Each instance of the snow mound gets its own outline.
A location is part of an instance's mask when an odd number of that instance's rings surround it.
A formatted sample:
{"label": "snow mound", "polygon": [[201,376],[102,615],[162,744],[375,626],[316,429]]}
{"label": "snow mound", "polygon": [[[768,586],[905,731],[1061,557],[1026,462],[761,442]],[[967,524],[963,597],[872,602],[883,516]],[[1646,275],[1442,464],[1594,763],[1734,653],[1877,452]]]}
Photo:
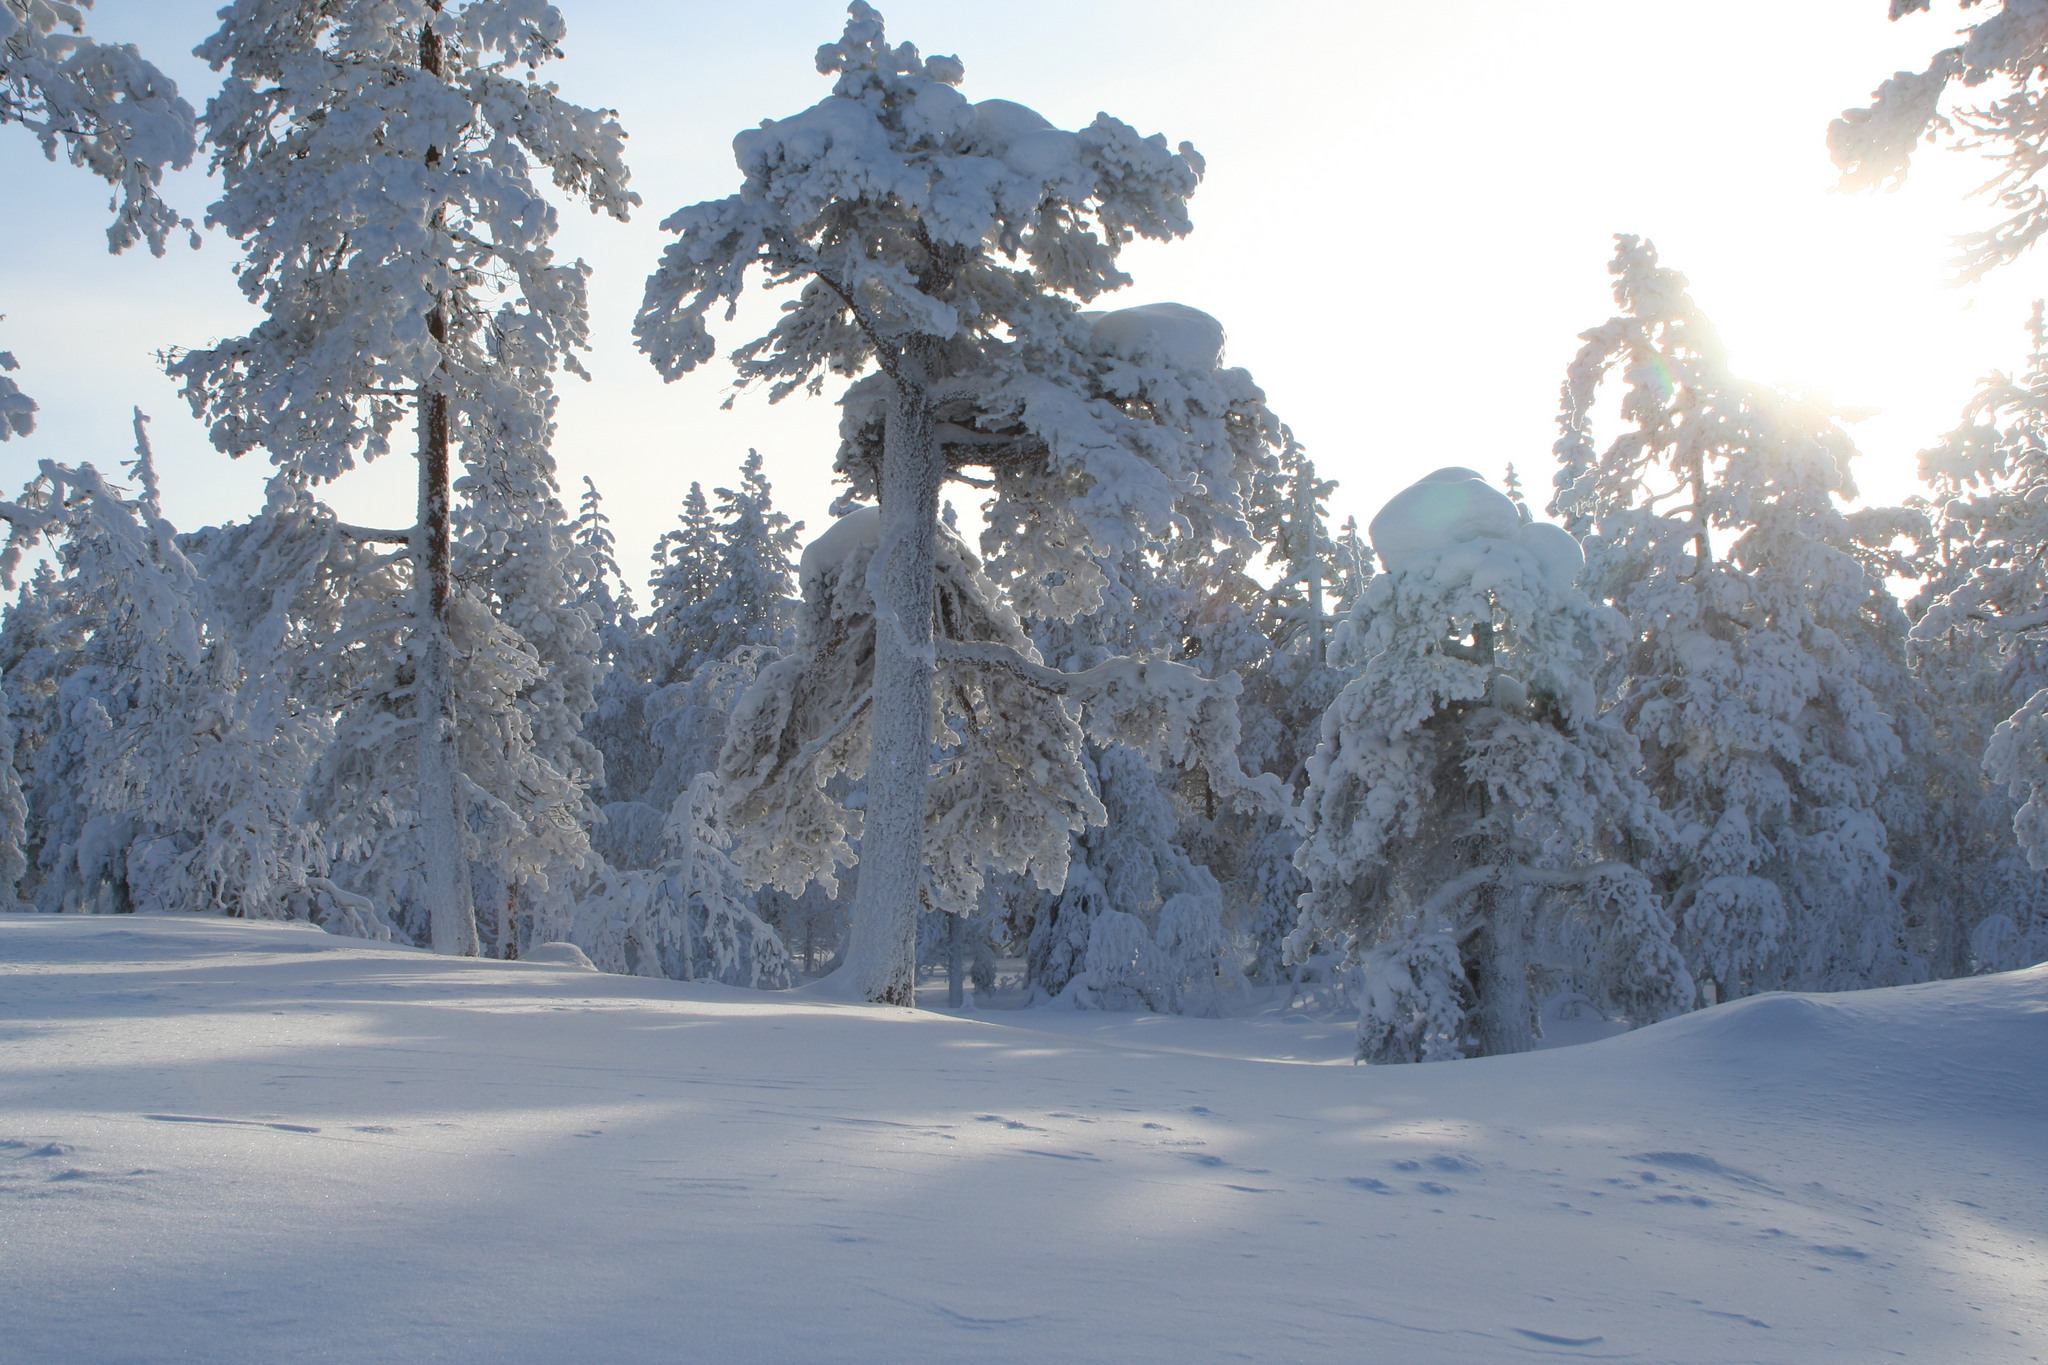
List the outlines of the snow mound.
{"label": "snow mound", "polygon": [[523,958],[527,963],[557,966],[596,972],[596,967],[584,951],[573,943],[563,942],[551,942],[533,946],[528,949]]}
{"label": "snow mound", "polygon": [[1227,334],[1220,322],[1208,313],[1180,303],[1164,302],[1104,312],[1082,314],[1093,321],[1093,344],[1103,353],[1137,361],[1154,356],[1182,369],[1199,372],[1215,370],[1221,363]]}
{"label": "snow mound", "polygon": [[841,518],[806,546],[800,558],[799,577],[801,583],[807,584],[838,566],[858,549],[879,544],[880,507],[868,505]]}
{"label": "snow mound", "polygon": [[1569,592],[1584,564],[1584,553],[1577,540],[1561,527],[1546,523],[1525,523],[1515,502],[1472,469],[1454,466],[1435,470],[1391,498],[1373,519],[1368,530],[1375,552],[1389,571],[1398,571],[1423,556],[1480,540],[1513,541],[1533,557],[1553,592]]}

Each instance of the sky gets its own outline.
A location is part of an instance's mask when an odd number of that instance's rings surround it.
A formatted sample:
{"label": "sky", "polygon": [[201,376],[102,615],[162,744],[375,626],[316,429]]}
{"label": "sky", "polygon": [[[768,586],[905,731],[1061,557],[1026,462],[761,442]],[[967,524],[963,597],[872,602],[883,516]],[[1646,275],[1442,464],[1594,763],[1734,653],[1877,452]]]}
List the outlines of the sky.
{"label": "sky", "polygon": [[[1559,381],[1581,333],[1613,312],[1606,266],[1617,231],[1645,235],[1687,276],[1745,374],[1877,411],[1857,427],[1865,499],[1890,502],[1915,492],[1914,453],[1952,425],[1980,375],[2018,364],[2028,303],[2048,288],[2041,252],[1973,287],[1951,288],[1952,236],[1988,224],[1993,210],[1967,195],[1985,171],[1973,154],[1931,150],[1896,194],[1837,194],[1825,126],[1897,68],[1920,68],[1965,17],[1952,0],[1893,24],[1882,0],[1588,0],[1416,3],[1186,0],[893,0],[883,6],[892,39],[964,59],[967,96],[1021,101],[1071,129],[1102,111],[1197,146],[1209,163],[1189,239],[1126,252],[1135,283],[1109,306],[1176,300],[1213,312],[1230,331],[1228,362],[1249,368],[1337,489],[1331,511],[1366,522],[1388,496],[1433,467],[1467,464],[1497,477],[1511,461],[1534,492],[1548,487]],[[642,207],[626,225],[565,208],[560,249],[593,265],[594,381],[563,377],[556,452],[569,501],[594,477],[633,576],[693,482],[730,485],[749,447],[761,450],[780,506],[816,532],[827,522],[837,412],[828,398],[738,396],[722,364],[668,385],[632,350],[630,323],[674,208],[737,190],[731,135],[825,97],[811,54],[838,34],[844,9],[828,0],[559,0],[570,27],[566,58],[548,71],[569,99],[618,109]],[[259,508],[264,468],[217,454],[158,367],[157,352],[243,332],[255,318],[234,285],[235,243],[215,230],[198,251],[105,253],[106,187],[0,128],[0,344],[22,362],[15,379],[43,405],[37,435],[0,446],[0,491],[18,488],[42,458],[109,466],[129,456],[131,406],[150,413],[169,515],[183,528],[246,515]],[[137,44],[200,105],[218,80],[188,53],[214,27],[215,0],[98,0],[90,31]],[[350,475],[328,493],[346,517],[395,525],[409,522],[414,472],[402,456]],[[197,219],[215,195],[200,168],[172,178],[168,197]],[[719,334],[728,348],[761,330],[758,307]]]}

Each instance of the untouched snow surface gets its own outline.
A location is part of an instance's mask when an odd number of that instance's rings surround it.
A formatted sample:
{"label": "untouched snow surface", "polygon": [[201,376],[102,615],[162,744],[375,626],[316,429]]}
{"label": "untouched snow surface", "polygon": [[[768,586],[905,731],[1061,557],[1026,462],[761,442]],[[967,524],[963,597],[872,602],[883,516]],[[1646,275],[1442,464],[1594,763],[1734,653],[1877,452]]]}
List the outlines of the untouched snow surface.
{"label": "untouched snow surface", "polygon": [[1386,1069],[1273,1060],[1330,1055],[1320,1026],[1025,1012],[958,1017],[593,974],[573,966],[456,961],[290,927],[206,920],[0,916],[0,1362],[474,1361],[1483,1362],[1548,1358],[1665,1362],[2039,1361],[2048,1348],[2048,970],[1830,997],[1760,996],[1589,1046],[1494,1060]]}

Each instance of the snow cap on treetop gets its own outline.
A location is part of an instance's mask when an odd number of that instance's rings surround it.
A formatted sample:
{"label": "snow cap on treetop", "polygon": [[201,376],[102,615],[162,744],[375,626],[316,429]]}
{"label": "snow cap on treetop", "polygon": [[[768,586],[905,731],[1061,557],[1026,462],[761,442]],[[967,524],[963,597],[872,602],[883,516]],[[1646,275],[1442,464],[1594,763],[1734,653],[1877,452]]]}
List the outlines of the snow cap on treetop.
{"label": "snow cap on treetop", "polygon": [[988,99],[972,105],[972,141],[974,148],[994,155],[1011,170],[1022,176],[1054,181],[1081,176],[1081,144],[1078,135],[1057,128],[1036,111],[1010,100]]}
{"label": "snow cap on treetop", "polygon": [[1192,307],[1172,301],[1080,315],[1092,322],[1092,337],[1097,351],[1134,361],[1149,353],[1179,369],[1197,373],[1213,372],[1221,365],[1226,337],[1223,326],[1215,317]]}
{"label": "snow cap on treetop", "polygon": [[839,519],[805,547],[800,558],[799,579],[804,585],[834,569],[859,548],[879,544],[880,507],[864,506]]}
{"label": "snow cap on treetop", "polygon": [[1370,524],[1369,533],[1375,552],[1390,572],[1398,572],[1424,556],[1476,540],[1514,541],[1536,559],[1544,576],[1558,588],[1568,588],[1585,562],[1578,541],[1560,527],[1545,523],[1523,524],[1514,502],[1475,471],[1462,467],[1447,467],[1431,473],[1390,499]]}

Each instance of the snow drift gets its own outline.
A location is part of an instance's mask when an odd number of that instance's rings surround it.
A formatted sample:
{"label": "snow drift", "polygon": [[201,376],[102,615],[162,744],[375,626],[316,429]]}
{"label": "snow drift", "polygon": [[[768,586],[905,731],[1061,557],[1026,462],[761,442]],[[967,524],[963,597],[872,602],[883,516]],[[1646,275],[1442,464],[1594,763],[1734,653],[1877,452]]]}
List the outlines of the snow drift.
{"label": "snow drift", "polygon": [[2036,1357],[2048,1326],[2041,1134],[2048,1119],[2048,969],[1838,996],[1759,996],[1586,1047],[1436,1067],[1350,1067],[1348,1033],[1288,1015],[1219,1021],[1038,1011],[970,1016],[854,1007],[535,964],[453,960],[285,927],[208,918],[0,916],[0,1280],[0,1361],[745,1360],[1384,1360],[1465,1365],[1545,1356],[1666,1362],[2021,1361]]}

